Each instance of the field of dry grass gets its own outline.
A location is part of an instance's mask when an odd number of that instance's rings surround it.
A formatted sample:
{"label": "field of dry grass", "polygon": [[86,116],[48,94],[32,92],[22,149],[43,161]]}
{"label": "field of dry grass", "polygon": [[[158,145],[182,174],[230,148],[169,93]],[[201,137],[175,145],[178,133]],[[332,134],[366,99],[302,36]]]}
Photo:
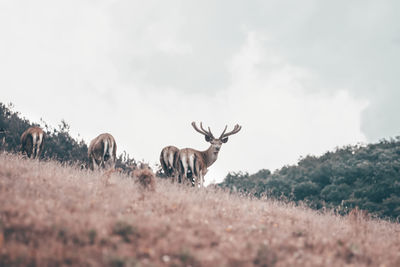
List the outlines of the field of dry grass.
{"label": "field of dry grass", "polygon": [[82,171],[75,167],[63,166],[54,162],[40,162],[23,159],[14,155],[0,155],[0,266],[58,266],[62,265],[85,266],[400,266],[400,225],[384,221],[368,220],[354,214],[350,217],[341,217],[330,214],[322,214],[311,210],[269,200],[250,199],[213,189],[200,190],[176,185],[164,180],[156,180],[155,191],[143,190],[140,184],[133,179],[117,173],[105,175],[98,172]]}

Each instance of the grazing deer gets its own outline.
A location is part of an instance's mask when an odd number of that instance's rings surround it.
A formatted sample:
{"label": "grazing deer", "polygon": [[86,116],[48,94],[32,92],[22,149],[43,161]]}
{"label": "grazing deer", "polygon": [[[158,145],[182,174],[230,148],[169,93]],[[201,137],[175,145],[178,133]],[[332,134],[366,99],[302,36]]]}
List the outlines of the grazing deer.
{"label": "grazing deer", "polygon": [[192,122],[192,125],[195,130],[205,136],[205,140],[211,144],[207,150],[203,151],[199,151],[191,148],[187,148],[179,150],[176,164],[179,175],[179,179],[185,183],[189,180],[193,186],[198,186],[203,187],[204,177],[208,170],[206,169],[209,167],[217,160],[218,154],[223,143],[226,143],[228,140],[228,136],[238,133],[241,129],[240,125],[236,124],[231,132],[226,133],[227,125],[219,138],[215,138],[211,132],[209,126],[207,132],[203,127],[201,122],[200,125],[200,129],[197,127],[195,122]]}
{"label": "grazing deer", "polygon": [[176,166],[175,166],[179,150],[177,147],[173,146],[168,146],[164,148],[163,148],[160,155],[160,161],[162,168],[164,172],[167,177],[172,177],[174,182],[178,177],[177,178],[177,173]]}
{"label": "grazing deer", "polygon": [[35,126],[36,127],[31,127],[29,128],[22,134],[20,139],[21,143],[21,151],[22,153],[26,153],[29,158],[31,158],[38,159],[43,149],[44,141],[44,134],[43,130],[39,127]]}
{"label": "grazing deer", "polygon": [[117,146],[115,140],[112,135],[107,133],[101,134],[91,141],[88,149],[89,165],[90,169],[94,171],[95,164],[99,169],[103,167],[105,168],[107,163],[113,169],[115,168],[116,158],[116,152]]}

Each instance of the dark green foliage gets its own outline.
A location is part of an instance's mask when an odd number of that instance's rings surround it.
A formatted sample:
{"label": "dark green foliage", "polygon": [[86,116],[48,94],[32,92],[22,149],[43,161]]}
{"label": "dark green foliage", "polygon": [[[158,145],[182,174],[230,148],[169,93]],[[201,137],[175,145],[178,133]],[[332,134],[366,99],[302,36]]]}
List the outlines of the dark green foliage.
{"label": "dark green foliage", "polygon": [[339,205],[340,204],[342,200],[347,199],[349,198],[352,192],[352,187],[344,183],[342,184],[337,184],[339,185],[332,184],[325,186],[320,193],[321,198],[327,203],[331,203],[335,205]]}
{"label": "dark green foliage", "polygon": [[333,152],[328,152],[319,157],[309,156],[300,159],[297,165],[291,166],[285,166],[271,174],[268,170],[263,170],[255,174],[231,173],[227,175],[221,186],[236,191],[250,193],[258,197],[265,195],[279,199],[285,199],[306,204],[313,208],[332,208],[341,213],[345,213],[357,206],[381,217],[400,218],[400,137],[388,140],[383,140],[375,144],[349,146],[338,148]]}
{"label": "dark green foliage", "polygon": [[2,103],[0,103],[0,129],[4,129],[6,131],[5,136],[5,142],[2,148],[0,149],[5,150],[12,152],[16,152],[20,150],[20,138],[22,134],[25,130],[31,126],[35,126],[37,124],[31,124],[28,120],[19,118],[19,113],[11,111],[14,105],[10,104],[6,106]]}
{"label": "dark green foliage", "polygon": [[51,130],[46,126],[45,130],[46,134],[44,154],[44,157],[54,159],[61,162],[78,162],[83,163],[87,161],[87,151],[88,147],[83,140],[79,141],[71,137],[69,133],[69,125],[65,121],[61,121],[61,123],[58,127],[58,130],[55,129]]}
{"label": "dark green foliage", "polygon": [[310,196],[314,196],[318,194],[319,194],[320,189],[318,185],[314,183],[309,181],[304,181],[306,182],[302,182],[295,185],[293,189],[293,193],[294,195],[296,200],[303,200],[308,197]]}
{"label": "dark green foliage", "polygon": [[253,194],[258,197],[261,197],[265,192],[266,186],[265,188],[265,183],[270,175],[270,171],[266,170],[262,170],[250,176],[248,173],[237,172],[239,173],[229,173],[226,177],[224,182],[226,187],[227,187],[233,191],[237,191],[248,194]]}
{"label": "dark green foliage", "polygon": [[[130,174],[138,165],[138,164],[134,158],[130,158],[130,156],[126,151],[122,151],[124,152],[118,156],[117,156],[115,168],[122,168],[125,173]],[[142,161],[143,162],[139,162],[139,164],[144,162]]]}

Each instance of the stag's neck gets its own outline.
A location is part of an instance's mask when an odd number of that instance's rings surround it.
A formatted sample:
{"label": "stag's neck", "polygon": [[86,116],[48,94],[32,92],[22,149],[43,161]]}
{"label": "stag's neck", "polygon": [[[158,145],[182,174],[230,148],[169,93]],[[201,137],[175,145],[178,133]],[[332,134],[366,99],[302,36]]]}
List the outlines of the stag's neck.
{"label": "stag's neck", "polygon": [[217,160],[218,156],[218,151],[216,154],[212,148],[212,146],[211,145],[208,149],[202,152],[203,158],[205,163],[208,169],[209,165],[210,166]]}

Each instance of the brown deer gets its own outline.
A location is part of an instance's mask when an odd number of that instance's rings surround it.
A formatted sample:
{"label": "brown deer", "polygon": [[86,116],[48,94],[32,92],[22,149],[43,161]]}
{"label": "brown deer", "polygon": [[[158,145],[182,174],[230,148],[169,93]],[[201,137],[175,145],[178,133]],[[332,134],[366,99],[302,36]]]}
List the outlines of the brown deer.
{"label": "brown deer", "polygon": [[175,166],[179,150],[177,147],[173,146],[166,146],[168,147],[163,148],[160,155],[160,161],[162,168],[164,172],[167,177],[172,177],[174,182],[178,179],[177,174],[176,166]]}
{"label": "brown deer", "polygon": [[101,134],[91,141],[88,149],[89,165],[90,169],[94,171],[94,166],[98,166],[98,169],[107,167],[106,164],[110,166],[113,170],[115,168],[116,158],[116,154],[117,146],[115,140],[112,135],[107,133]]}
{"label": "brown deer", "polygon": [[237,124],[235,125],[233,130],[227,133],[226,134],[227,125],[219,138],[215,138],[211,132],[209,126],[207,132],[203,127],[201,122],[200,125],[200,129],[197,127],[195,122],[192,122],[192,125],[195,130],[205,136],[205,140],[211,144],[207,150],[203,151],[199,151],[191,148],[187,148],[179,150],[176,164],[179,175],[179,179],[185,183],[190,182],[194,186],[203,187],[204,181],[204,177],[207,172],[209,167],[217,160],[220,149],[223,143],[226,143],[228,140],[228,136],[238,133],[242,128]]}
{"label": "brown deer", "polygon": [[39,127],[35,126],[36,127],[31,127],[29,128],[22,134],[20,139],[21,143],[21,151],[22,153],[26,153],[29,158],[31,158],[38,159],[40,156],[43,150],[44,140],[44,134],[43,130]]}

